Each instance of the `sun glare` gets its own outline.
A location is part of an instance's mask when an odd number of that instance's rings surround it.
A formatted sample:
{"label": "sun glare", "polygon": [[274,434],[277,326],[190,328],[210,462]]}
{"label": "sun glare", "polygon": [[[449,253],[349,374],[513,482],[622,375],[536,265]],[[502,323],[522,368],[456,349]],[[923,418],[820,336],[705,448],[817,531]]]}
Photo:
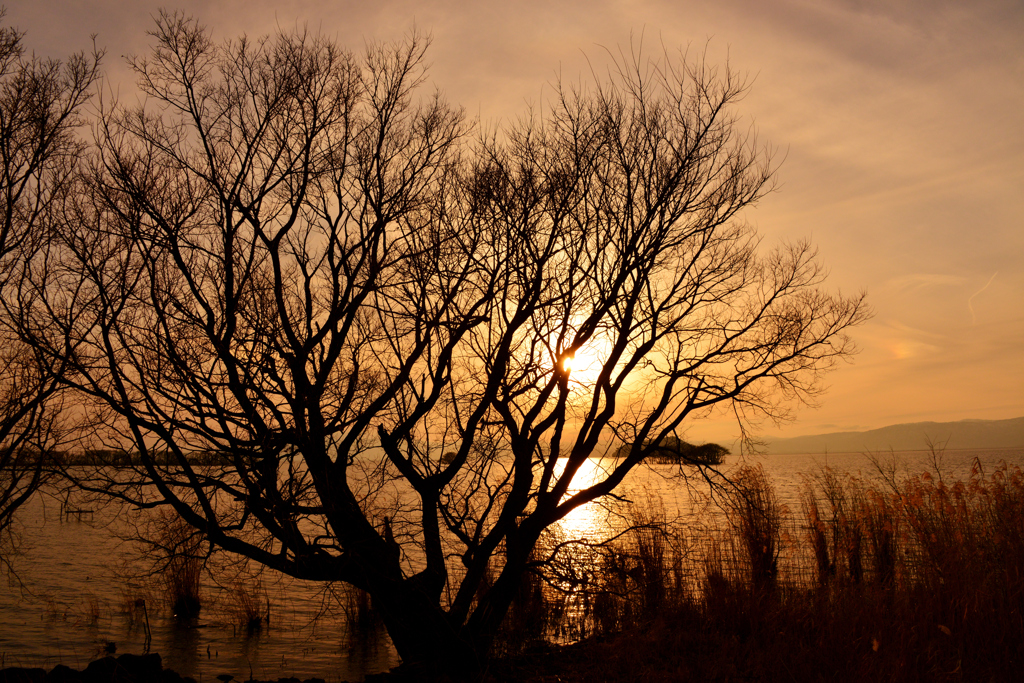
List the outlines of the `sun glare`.
{"label": "sun glare", "polygon": [[[603,509],[597,504],[591,503],[576,508],[570,512],[560,521],[560,525],[567,538],[575,539],[586,538],[596,539],[607,536],[608,528]],[[588,459],[581,466],[574,476],[566,498],[596,483],[607,476],[606,464],[597,459]],[[558,464],[559,470],[564,469],[564,461]]]}
{"label": "sun glare", "polygon": [[577,350],[574,355],[565,357],[562,361],[562,368],[570,373],[570,383],[585,385],[591,385],[595,384],[602,371],[604,363],[608,353],[607,344],[593,340]]}

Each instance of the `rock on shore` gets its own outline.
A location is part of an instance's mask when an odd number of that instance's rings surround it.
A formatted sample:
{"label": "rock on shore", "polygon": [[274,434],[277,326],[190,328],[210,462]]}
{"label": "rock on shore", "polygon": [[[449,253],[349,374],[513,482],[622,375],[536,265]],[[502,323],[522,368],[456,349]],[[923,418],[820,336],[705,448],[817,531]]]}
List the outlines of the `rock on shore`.
{"label": "rock on shore", "polygon": [[[145,655],[124,654],[117,657],[109,656],[93,661],[82,672],[63,665],[58,665],[48,672],[41,668],[29,668],[13,667],[0,669],[0,683],[196,683],[195,679],[182,676],[172,670],[163,668],[160,654],[153,653]],[[314,678],[305,681],[295,678],[282,678],[275,681],[250,681],[246,683],[324,683],[323,679]],[[226,675],[218,679],[232,682],[241,680]]]}

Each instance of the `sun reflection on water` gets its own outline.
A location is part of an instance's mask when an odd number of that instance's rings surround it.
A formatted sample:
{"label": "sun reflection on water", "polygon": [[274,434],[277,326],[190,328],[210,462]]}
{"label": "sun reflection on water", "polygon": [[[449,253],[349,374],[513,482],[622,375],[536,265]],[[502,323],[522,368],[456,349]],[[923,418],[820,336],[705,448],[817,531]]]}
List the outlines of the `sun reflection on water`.
{"label": "sun reflection on water", "polygon": [[[560,529],[566,540],[584,539],[599,542],[611,536],[615,532],[609,524],[608,511],[599,501],[577,507],[566,515],[559,523]],[[604,479],[616,462],[610,459],[592,458],[583,462],[573,478],[567,493],[566,498]],[[559,460],[555,474],[560,475],[564,470],[567,460]]]}

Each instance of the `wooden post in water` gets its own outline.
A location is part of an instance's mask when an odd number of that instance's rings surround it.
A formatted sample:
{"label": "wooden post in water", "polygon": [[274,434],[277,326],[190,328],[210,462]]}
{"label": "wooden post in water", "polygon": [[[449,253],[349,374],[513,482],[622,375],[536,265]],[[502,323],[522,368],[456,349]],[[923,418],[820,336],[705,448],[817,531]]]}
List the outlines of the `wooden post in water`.
{"label": "wooden post in water", "polygon": [[145,620],[145,629],[146,637],[144,647],[144,653],[148,654],[151,644],[151,630],[148,615],[148,611],[144,597],[136,600],[136,608],[141,607],[143,611]]}

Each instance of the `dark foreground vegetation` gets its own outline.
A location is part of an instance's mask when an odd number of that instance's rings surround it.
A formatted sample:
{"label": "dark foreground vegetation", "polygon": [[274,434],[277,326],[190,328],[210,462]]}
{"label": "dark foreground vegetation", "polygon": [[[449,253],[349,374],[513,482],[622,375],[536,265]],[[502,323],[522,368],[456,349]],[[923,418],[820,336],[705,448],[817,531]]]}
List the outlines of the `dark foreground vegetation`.
{"label": "dark foreground vegetation", "polygon": [[[1017,681],[1024,651],[1024,475],[1019,467],[1004,466],[985,473],[978,464],[967,481],[945,481],[938,473],[900,478],[883,466],[871,481],[826,469],[807,479],[800,511],[780,506],[771,484],[759,468],[743,469],[738,484],[722,501],[727,513],[700,532],[662,533],[650,508],[641,515],[643,524],[607,552],[598,582],[581,614],[594,636],[572,646],[545,651],[541,648],[492,666],[491,677],[500,681]],[[531,594],[552,601],[545,610],[525,607],[523,600],[511,616],[557,614],[557,590]],[[531,633],[529,619],[509,629],[510,633]]]}
{"label": "dark foreground vegetation", "polygon": [[124,654],[118,657],[108,656],[96,660],[80,671],[61,664],[48,671],[38,668],[28,668],[14,667],[0,669],[0,683],[123,683],[194,683],[193,679],[181,676],[171,670],[163,668],[161,656],[157,654],[140,655]]}
{"label": "dark foreground vegetation", "polygon": [[[987,471],[977,462],[967,480],[951,480],[937,470],[909,477],[878,461],[876,474],[867,478],[826,468],[806,477],[797,509],[781,505],[772,483],[760,467],[745,467],[684,519],[672,519],[655,495],[616,508],[624,532],[607,542],[563,538],[555,528],[541,544],[502,628],[492,659],[475,680],[503,683],[514,681],[1016,681],[1024,643],[1024,473],[1018,466],[1003,465]],[[84,671],[0,670],[0,680],[132,681],[185,679],[160,667],[159,658],[126,656],[100,659]],[[383,633],[380,619],[366,593],[352,592],[343,610],[354,637]],[[449,674],[413,664],[367,678],[378,683],[455,680]],[[259,628],[260,614],[239,621]]]}
{"label": "dark foreground vegetation", "polygon": [[[49,671],[39,668],[27,668],[13,667],[0,669],[0,683],[195,683],[195,679],[182,676],[170,669],[163,668],[162,660],[159,654],[154,653],[143,655],[125,654],[117,657],[107,656],[92,662],[81,671],[60,664]],[[297,678],[281,678],[276,681],[267,683],[324,683],[323,679],[315,678],[302,681]],[[228,674],[217,676],[217,680],[229,683],[237,679]],[[247,683],[264,683],[252,680]]]}

